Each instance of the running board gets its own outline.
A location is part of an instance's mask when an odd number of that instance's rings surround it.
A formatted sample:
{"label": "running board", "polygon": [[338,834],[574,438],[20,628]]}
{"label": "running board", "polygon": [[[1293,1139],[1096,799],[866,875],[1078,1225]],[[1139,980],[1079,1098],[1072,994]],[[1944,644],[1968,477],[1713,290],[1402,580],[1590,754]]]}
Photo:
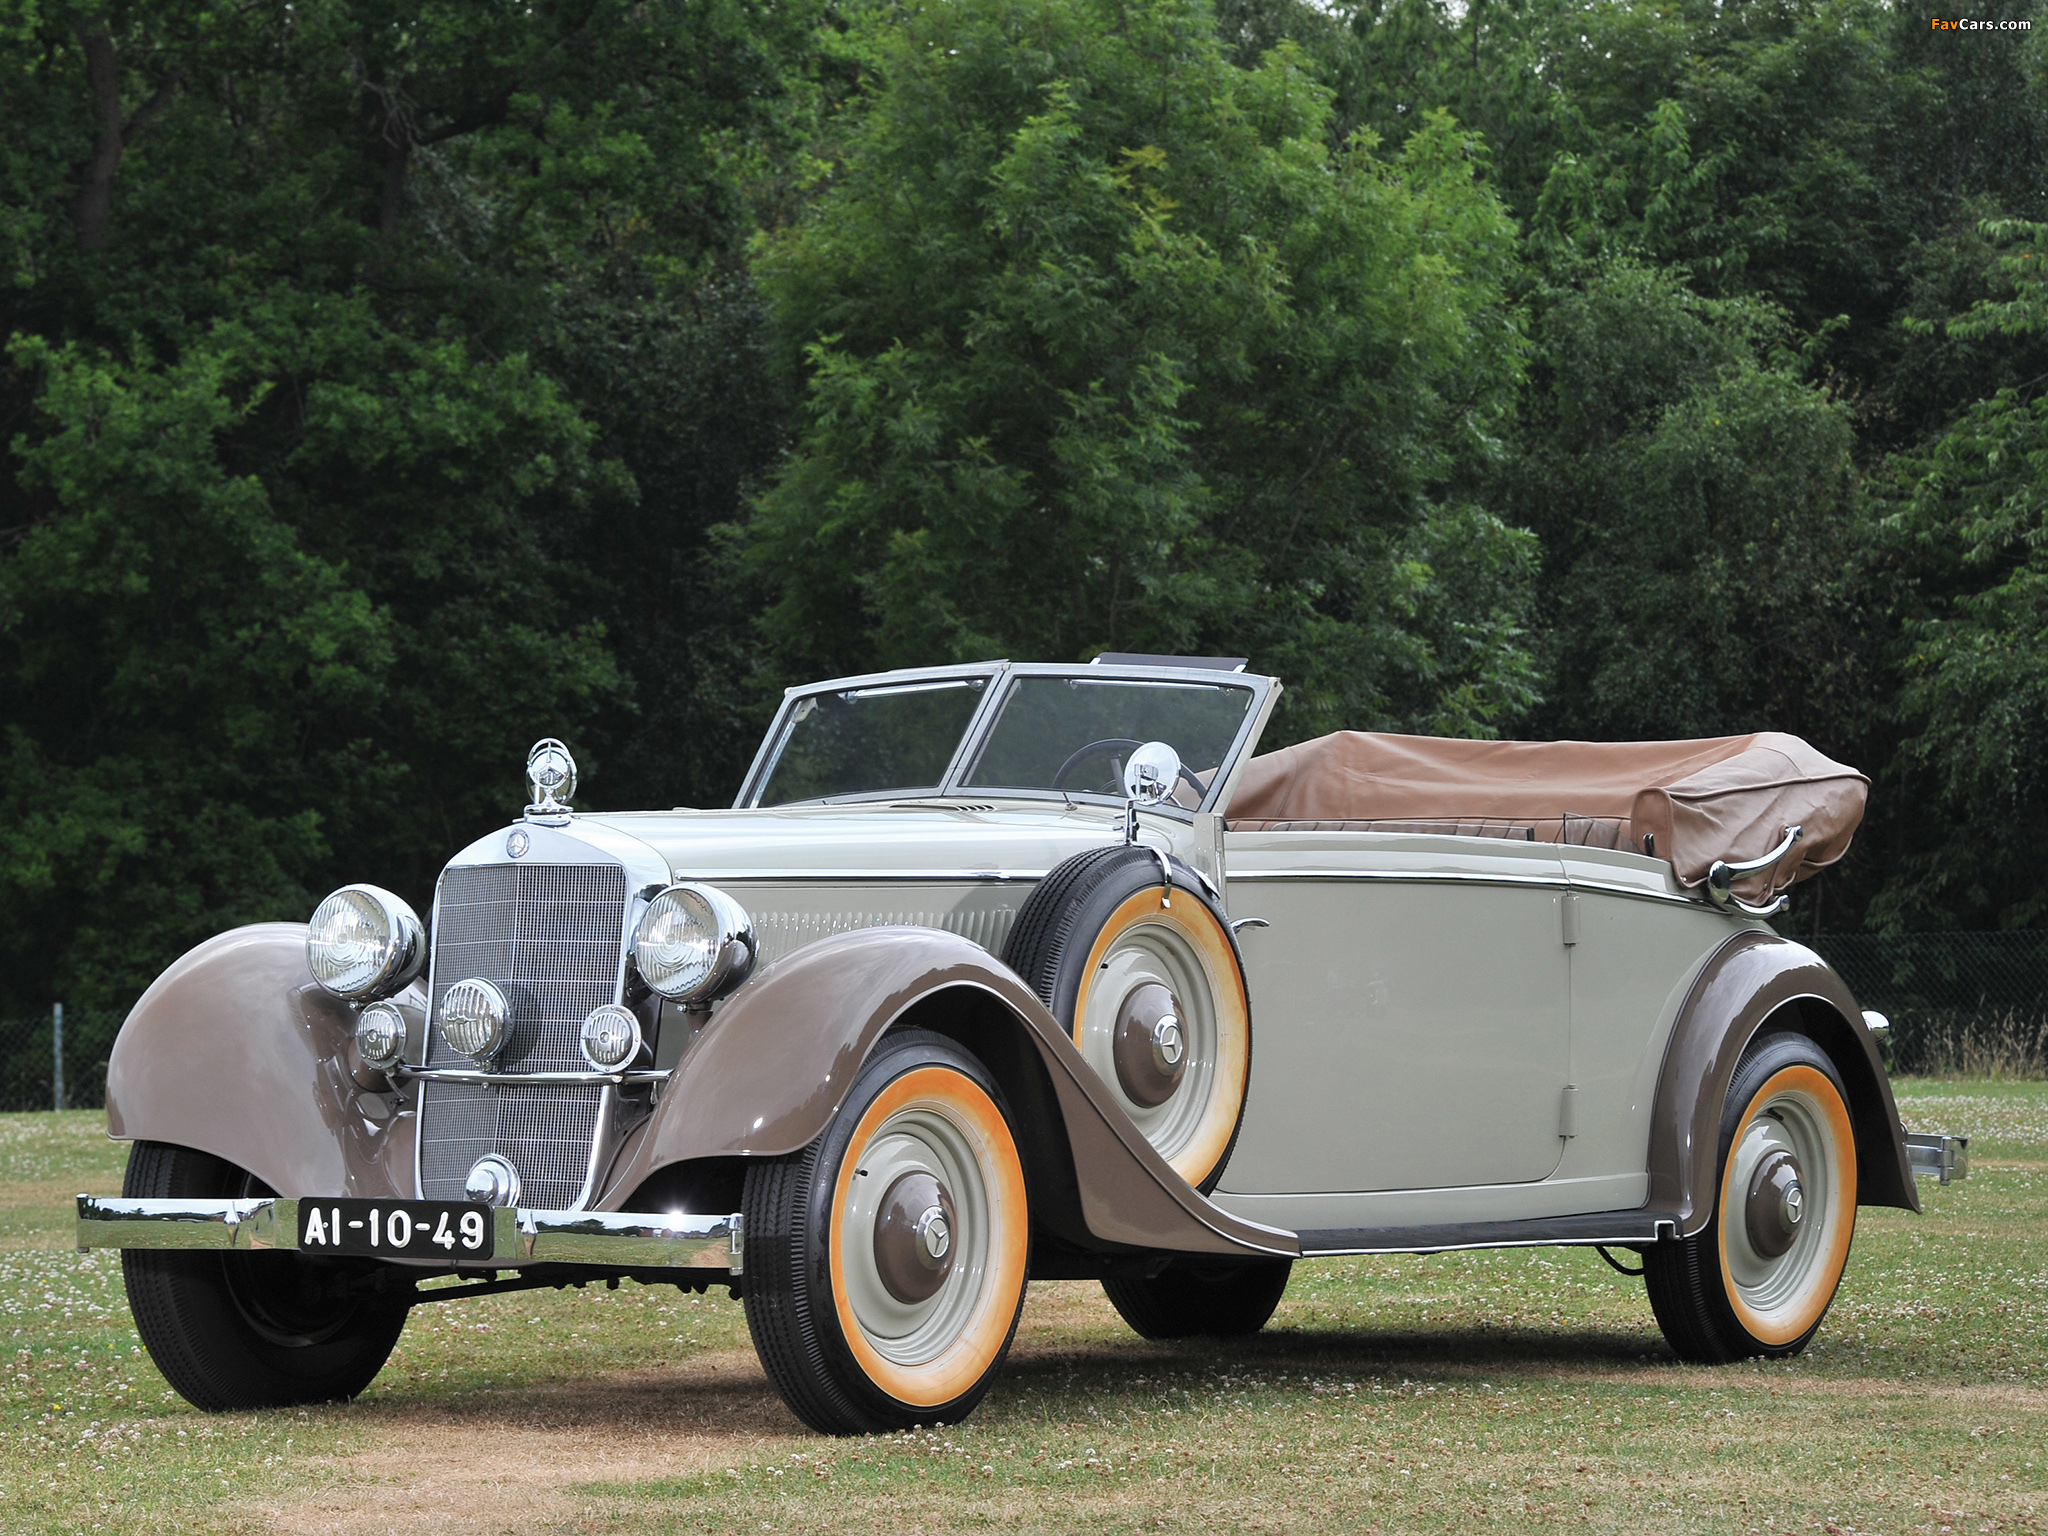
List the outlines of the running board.
{"label": "running board", "polygon": [[1541,1246],[1624,1246],[1654,1243],[1679,1236],[1677,1219],[1668,1213],[1634,1210],[1536,1219],[1397,1227],[1301,1230],[1298,1235],[1304,1257],[1380,1253],[1432,1253],[1457,1250]]}

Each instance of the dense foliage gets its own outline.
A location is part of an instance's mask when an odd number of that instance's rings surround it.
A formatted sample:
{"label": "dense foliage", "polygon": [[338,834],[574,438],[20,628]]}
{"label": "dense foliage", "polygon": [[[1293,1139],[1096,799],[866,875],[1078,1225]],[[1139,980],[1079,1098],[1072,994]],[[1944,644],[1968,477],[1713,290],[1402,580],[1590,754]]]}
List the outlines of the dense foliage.
{"label": "dense foliage", "polygon": [[1103,648],[1243,653],[1288,681],[1280,740],[1342,726],[1603,737],[1789,728],[1878,777],[1869,833],[1799,916],[1825,926],[2004,926],[2041,921],[2048,808],[2048,404],[2048,40],[2033,30],[1945,32],[1877,0],[1356,0],[953,0],[930,8],[871,0],[0,1],[0,488],[0,1011],[123,1002],[180,948],[232,921],[297,916],[343,878],[378,878],[423,904],[440,860],[516,806],[525,743],[558,733],[579,750],[588,805],[714,803],[729,795],[769,699],[804,674],[976,656],[1083,657]]}

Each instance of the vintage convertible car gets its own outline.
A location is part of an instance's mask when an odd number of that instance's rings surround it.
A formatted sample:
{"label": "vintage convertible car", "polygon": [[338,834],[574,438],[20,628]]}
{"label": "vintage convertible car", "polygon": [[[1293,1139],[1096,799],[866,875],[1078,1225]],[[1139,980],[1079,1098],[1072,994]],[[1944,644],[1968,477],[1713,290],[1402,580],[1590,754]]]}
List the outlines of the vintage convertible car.
{"label": "vintage convertible car", "polygon": [[525,817],[456,854],[438,881],[429,929],[399,897],[365,884],[334,892],[310,921],[231,930],[176,961],[126,1019],[107,1076],[110,1134],[134,1140],[122,1198],[79,1198],[80,1247],[119,1247],[137,1330],[171,1385],[208,1410],[352,1396],[380,1370],[412,1305],[521,1288],[629,1279],[738,1292],[766,1372],[799,1418],[830,1433],[955,1421],[984,1396],[1012,1338],[1029,1278],[1095,1278],[1143,1336],[1251,1333],[1269,1318],[1298,1258],[1556,1243],[1639,1253],[1653,1311],[1677,1354],[1695,1362],[1798,1352],[1817,1329],[1841,1279],[1859,1203],[1917,1208],[1916,1164],[1952,1177],[1966,1167],[1961,1139],[1904,1134],[1867,1016],[1821,959],[1765,924],[1787,885],[1843,855],[1860,816],[1866,781],[1787,735],[1652,744],[1490,743],[1344,733],[1253,757],[1280,685],[1223,659],[1104,656],[1091,665],[966,665],[836,680],[789,693],[731,810],[576,814],[574,761],[553,739],[533,749]]}

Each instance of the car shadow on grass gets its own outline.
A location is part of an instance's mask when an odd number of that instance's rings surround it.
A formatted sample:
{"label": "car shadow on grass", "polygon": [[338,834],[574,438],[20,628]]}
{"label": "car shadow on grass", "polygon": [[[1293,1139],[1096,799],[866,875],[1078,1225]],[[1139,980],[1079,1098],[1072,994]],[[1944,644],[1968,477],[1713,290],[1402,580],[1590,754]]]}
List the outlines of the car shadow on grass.
{"label": "car shadow on grass", "polygon": [[1012,1383],[1068,1381],[1087,1373],[1106,1385],[1128,1383],[1136,1386],[1165,1372],[1372,1376],[1427,1375],[1480,1379],[1499,1374],[1529,1375],[1667,1369],[1677,1362],[1665,1342],[1654,1332],[1604,1329],[1452,1328],[1437,1330],[1362,1330],[1279,1329],[1244,1338],[1149,1342],[1134,1337],[1125,1345],[1036,1350],[1013,1356],[1003,1374]]}

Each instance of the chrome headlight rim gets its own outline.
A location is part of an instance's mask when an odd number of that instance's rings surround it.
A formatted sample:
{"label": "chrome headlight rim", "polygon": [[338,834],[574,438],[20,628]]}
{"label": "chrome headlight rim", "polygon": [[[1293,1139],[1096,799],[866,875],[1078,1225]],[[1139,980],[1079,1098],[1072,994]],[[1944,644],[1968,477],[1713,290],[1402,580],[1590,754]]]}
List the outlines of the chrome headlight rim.
{"label": "chrome headlight rim", "polygon": [[[353,883],[334,890],[317,905],[309,921],[306,942],[308,967],[316,982],[330,994],[350,1002],[364,1003],[394,996],[416,981],[426,966],[427,950],[424,925],[407,902],[386,889],[365,883]],[[335,964],[334,939],[322,931],[348,910],[374,921],[379,931],[374,941],[375,955],[367,967],[358,965],[341,968]]]}
{"label": "chrome headlight rim", "polygon": [[[718,888],[698,882],[677,882],[661,890],[648,902],[635,927],[632,946],[633,969],[655,993],[686,1006],[705,1006],[739,987],[750,975],[759,949],[751,917],[740,903]],[[694,956],[684,960],[674,953],[676,937],[672,923],[678,918],[697,933]]]}

